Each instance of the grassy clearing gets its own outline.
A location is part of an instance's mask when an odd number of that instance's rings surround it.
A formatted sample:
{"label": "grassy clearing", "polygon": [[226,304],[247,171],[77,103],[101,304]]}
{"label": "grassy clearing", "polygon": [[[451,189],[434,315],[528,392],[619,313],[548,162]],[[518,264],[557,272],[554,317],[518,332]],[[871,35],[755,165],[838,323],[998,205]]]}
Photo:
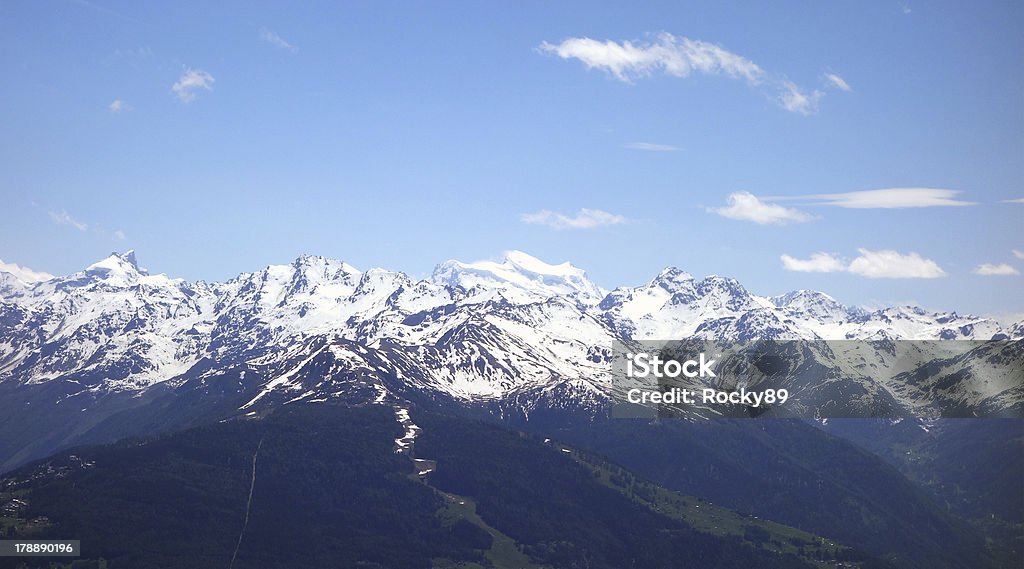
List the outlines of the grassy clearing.
{"label": "grassy clearing", "polygon": [[596,456],[585,453],[564,445],[554,443],[580,463],[590,468],[601,483],[620,492],[648,508],[664,515],[684,521],[699,531],[721,536],[736,536],[756,547],[780,553],[791,553],[822,567],[835,567],[835,561],[822,561],[821,557],[832,557],[848,548],[833,541],[792,527],[720,507],[708,502],[670,490],[639,478],[630,471]]}
{"label": "grassy clearing", "polygon": [[[491,548],[485,552],[485,556],[495,569],[541,569],[541,567],[530,562],[530,558],[519,550],[514,540],[486,523],[476,512],[476,504],[469,498],[438,491],[445,499],[445,507],[439,510],[438,514],[444,524],[449,525],[460,519],[466,520],[481,528],[491,535],[493,539]],[[443,564],[443,560],[437,560],[434,565],[435,569],[476,569],[481,566],[475,564]]]}

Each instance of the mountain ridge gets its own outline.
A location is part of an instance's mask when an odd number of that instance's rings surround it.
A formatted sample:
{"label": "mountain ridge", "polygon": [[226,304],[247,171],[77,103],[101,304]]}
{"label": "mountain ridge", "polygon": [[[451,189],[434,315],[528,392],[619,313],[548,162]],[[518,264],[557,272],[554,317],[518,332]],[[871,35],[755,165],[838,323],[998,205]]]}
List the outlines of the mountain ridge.
{"label": "mountain ridge", "polygon": [[[430,280],[414,280],[404,273],[376,268],[363,272],[342,261],[304,254],[287,265],[274,265],[218,283],[190,282],[140,270],[134,251],[113,254],[72,275],[27,283],[18,290],[4,290],[0,300],[0,381],[14,377],[23,382],[45,381],[71,372],[102,369],[104,360],[129,358],[129,351],[141,357],[108,379],[128,381],[128,386],[145,386],[174,377],[204,358],[230,355],[241,348],[321,334],[353,338],[370,344],[387,337],[409,344],[432,344],[461,327],[494,325],[494,318],[528,337],[522,326],[551,326],[550,338],[606,346],[617,339],[635,340],[689,337],[726,329],[734,322],[755,319],[754,336],[771,327],[773,334],[804,339],[996,339],[1020,336],[1021,324],[1005,328],[990,318],[896,307],[872,311],[847,307],[823,292],[802,290],[768,298],[749,293],[736,279],[712,275],[699,280],[671,266],[644,285],[604,291],[570,263],[551,265],[518,251],[508,252],[503,263],[446,261],[438,266]],[[17,337],[14,329],[36,327],[35,338]],[[53,353],[33,359],[31,349]],[[73,362],[88,362],[77,370]]]}
{"label": "mountain ridge", "polygon": [[[889,308],[872,311],[847,307],[822,292],[798,291],[775,297],[754,295],[735,279],[713,275],[699,279],[671,266],[644,284],[605,291],[588,280],[584,271],[568,263],[551,265],[520,252],[509,252],[502,262],[442,263],[432,279],[416,280],[401,272],[375,268],[361,271],[343,261],[309,255],[220,282],[188,281],[141,270],[134,252],[115,253],[77,273],[4,289],[0,295],[0,386],[10,392],[4,405],[74,406],[58,413],[68,424],[68,443],[81,436],[83,415],[100,414],[84,423],[94,426],[135,405],[139,397],[161,385],[157,398],[186,389],[238,400],[236,413],[260,412],[262,406],[358,398],[392,402],[422,397],[440,404],[468,407],[504,418],[606,415],[612,399],[611,372],[614,346],[650,340],[688,338],[730,342],[770,338],[806,340],[855,339],[868,346],[863,357],[903,368],[839,370],[837,362],[824,362],[849,376],[826,392],[876,393],[881,402],[897,401],[909,414],[929,412],[937,402],[948,402],[965,413],[1019,411],[1024,405],[1024,389],[977,387],[985,375],[965,373],[967,385],[946,385],[958,379],[917,368],[940,356],[951,362],[950,354],[904,349],[900,339],[962,340],[1020,339],[1021,326],[1008,330],[992,319],[912,308]],[[979,362],[1014,354],[979,353]],[[0,455],[0,464],[20,455],[20,451]]]}

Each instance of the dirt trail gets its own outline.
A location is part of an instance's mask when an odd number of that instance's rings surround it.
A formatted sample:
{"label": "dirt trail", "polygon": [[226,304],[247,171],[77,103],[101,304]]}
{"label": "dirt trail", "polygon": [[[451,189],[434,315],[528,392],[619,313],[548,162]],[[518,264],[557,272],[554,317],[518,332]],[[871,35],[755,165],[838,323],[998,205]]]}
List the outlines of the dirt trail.
{"label": "dirt trail", "polygon": [[243,525],[233,554],[229,565],[229,569],[233,569],[234,564],[238,554],[244,535],[249,520],[253,495],[256,479],[256,469],[259,452],[264,440],[261,438],[255,451],[252,460],[252,474],[245,515]]}

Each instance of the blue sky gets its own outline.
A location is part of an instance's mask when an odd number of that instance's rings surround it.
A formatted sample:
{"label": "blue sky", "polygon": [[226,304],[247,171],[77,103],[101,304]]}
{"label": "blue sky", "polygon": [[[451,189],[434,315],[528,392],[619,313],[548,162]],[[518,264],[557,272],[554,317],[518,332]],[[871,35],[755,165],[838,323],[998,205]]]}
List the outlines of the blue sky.
{"label": "blue sky", "polygon": [[1024,204],[1003,201],[1024,198],[1024,5],[1017,3],[876,2],[706,3],[402,3],[244,4],[49,0],[0,4],[0,61],[6,78],[0,96],[1,259],[56,274],[72,273],[114,250],[133,248],[149,269],[191,279],[219,280],[308,253],[344,259],[357,267],[385,266],[423,277],[444,259],[478,260],[519,248],[552,263],[570,259],[604,287],[641,284],[669,264],[699,275],[733,275],[756,293],[774,294],[797,288],[821,289],[850,304],[916,301],[924,306],[987,313],[1024,312],[1024,276],[1024,266]]}

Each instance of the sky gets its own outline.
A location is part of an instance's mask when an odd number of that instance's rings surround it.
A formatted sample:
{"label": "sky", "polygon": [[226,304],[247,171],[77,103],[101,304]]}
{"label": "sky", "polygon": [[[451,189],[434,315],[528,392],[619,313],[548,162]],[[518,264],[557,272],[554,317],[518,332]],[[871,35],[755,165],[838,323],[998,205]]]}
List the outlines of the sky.
{"label": "sky", "polygon": [[115,251],[133,249],[149,270],[187,279],[222,280],[307,253],[342,259],[361,269],[380,266],[425,278],[441,260],[500,259],[504,250],[522,250],[549,262],[572,261],[604,288],[642,285],[666,266],[736,278],[753,292],[770,295],[803,288],[822,290],[849,304],[876,306],[898,303],[984,314],[1024,313],[1024,3],[922,2],[634,3],[552,2],[137,3],[106,0],[10,0],[0,3],[0,61],[5,79],[0,92],[0,260],[55,274],[70,274]]}

